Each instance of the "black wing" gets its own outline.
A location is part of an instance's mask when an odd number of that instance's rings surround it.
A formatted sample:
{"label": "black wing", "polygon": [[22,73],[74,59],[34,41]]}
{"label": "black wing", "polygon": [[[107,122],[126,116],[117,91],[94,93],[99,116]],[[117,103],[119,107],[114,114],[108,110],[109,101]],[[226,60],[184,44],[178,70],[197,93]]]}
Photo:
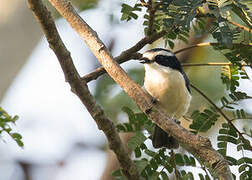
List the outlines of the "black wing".
{"label": "black wing", "polygon": [[190,81],[185,72],[183,71],[181,72],[185,80],[185,83],[188,91],[191,93],[190,86]]}

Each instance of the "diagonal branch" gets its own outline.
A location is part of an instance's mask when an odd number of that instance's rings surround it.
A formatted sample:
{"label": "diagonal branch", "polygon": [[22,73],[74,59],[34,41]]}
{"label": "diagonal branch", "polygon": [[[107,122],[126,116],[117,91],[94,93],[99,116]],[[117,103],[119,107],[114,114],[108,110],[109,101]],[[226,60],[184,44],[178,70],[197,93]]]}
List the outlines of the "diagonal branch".
{"label": "diagonal branch", "polygon": [[78,96],[89,112],[97,124],[99,129],[101,129],[105,134],[108,140],[110,149],[112,149],[115,153],[122,168],[123,174],[129,179],[139,179],[138,173],[134,164],[129,157],[123,145],[114,125],[112,121],[106,117],[102,108],[98,105],[96,103],[94,98],[91,94],[88,88],[86,83],[83,83],[83,81],[79,75],[73,63],[72,59],[68,50],[67,50],[60,37],[50,13],[42,3],[41,1],[37,0],[28,0],[29,8],[34,12],[35,16],[41,25],[44,32],[52,50],[53,50],[56,55],[58,59],[65,76],[66,81],[70,84],[72,91]]}
{"label": "diagonal branch", "polygon": [[68,22],[72,27],[80,36],[87,44],[93,53],[109,74],[123,89],[138,106],[143,112],[150,112],[146,115],[155,122],[159,126],[175,138],[190,152],[201,162],[208,165],[208,168],[221,180],[233,180],[229,167],[227,163],[224,159],[217,151],[213,149],[209,140],[208,139],[198,135],[195,135],[187,130],[180,126],[171,119],[167,118],[163,110],[158,104],[153,106],[151,102],[151,97],[144,92],[141,87],[134,82],[119,65],[115,62],[107,49],[97,35],[86,23],[77,13],[71,5],[71,4],[64,0],[49,0],[52,4],[61,14]]}

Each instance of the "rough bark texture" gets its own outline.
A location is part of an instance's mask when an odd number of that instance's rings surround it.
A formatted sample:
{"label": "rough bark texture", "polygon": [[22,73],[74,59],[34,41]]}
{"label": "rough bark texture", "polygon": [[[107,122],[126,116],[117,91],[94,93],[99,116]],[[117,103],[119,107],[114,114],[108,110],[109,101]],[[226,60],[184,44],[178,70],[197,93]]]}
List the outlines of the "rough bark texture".
{"label": "rough bark texture", "polygon": [[128,179],[139,179],[139,176],[137,172],[134,164],[129,157],[112,121],[107,118],[104,113],[103,109],[98,105],[96,103],[88,88],[86,83],[83,83],[83,81],[79,75],[74,65],[71,57],[68,51],[60,38],[53,20],[50,13],[42,3],[38,0],[28,0],[29,7],[35,14],[35,16],[41,25],[52,50],[54,51],[58,59],[64,73],[66,81],[70,84],[72,90],[80,99],[94,119],[98,126],[105,134],[108,140],[109,146],[115,153],[124,174]]}
{"label": "rough bark texture", "polygon": [[[147,115],[159,126],[170,134],[179,141],[182,146],[191,153],[201,162],[205,164],[210,170],[210,172],[214,172],[219,179],[228,180],[233,179],[228,165],[222,156],[212,148],[210,141],[206,138],[191,133],[177,124],[172,120],[167,118],[161,107],[158,105],[153,106],[151,102],[151,97],[144,92],[123,70],[113,59],[105,46],[98,37],[98,36],[76,12],[69,2],[62,0],[49,0],[81,37],[83,39],[111,77],[118,83],[143,112],[149,112]],[[77,72],[74,68],[70,68],[67,66],[74,65],[65,62],[69,55],[69,53],[63,53],[63,57],[57,57],[61,59],[61,64],[66,76],[66,78],[71,85],[73,89],[87,107],[90,112],[98,122],[107,127],[112,127],[111,121],[108,121],[109,125],[103,122],[107,120],[100,108],[96,107],[94,100],[92,100],[85,84],[81,84],[81,80],[80,77],[76,76]],[[108,139],[114,139],[114,137],[110,137],[110,132],[103,131],[107,134]],[[28,0],[37,4],[38,0]],[[96,108],[99,110],[94,113],[92,108]],[[48,37],[48,41],[52,44],[52,40]],[[120,149],[124,146],[121,144],[122,147],[116,146]],[[120,166],[125,165],[123,161]],[[58,48],[59,44],[54,45]],[[103,128],[103,126],[99,126],[99,128]],[[103,120],[102,123],[98,121]],[[40,23],[46,23],[45,21]]]}

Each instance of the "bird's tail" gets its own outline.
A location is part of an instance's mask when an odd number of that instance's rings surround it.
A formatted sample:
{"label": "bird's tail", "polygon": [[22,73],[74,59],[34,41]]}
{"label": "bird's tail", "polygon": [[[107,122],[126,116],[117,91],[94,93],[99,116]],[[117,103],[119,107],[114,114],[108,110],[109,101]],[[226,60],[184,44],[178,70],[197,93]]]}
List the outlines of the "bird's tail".
{"label": "bird's tail", "polygon": [[154,131],[152,139],[152,143],[154,148],[158,148],[165,147],[169,149],[177,149],[179,147],[179,143],[174,138],[168,134],[158,126],[156,125],[155,124]]}

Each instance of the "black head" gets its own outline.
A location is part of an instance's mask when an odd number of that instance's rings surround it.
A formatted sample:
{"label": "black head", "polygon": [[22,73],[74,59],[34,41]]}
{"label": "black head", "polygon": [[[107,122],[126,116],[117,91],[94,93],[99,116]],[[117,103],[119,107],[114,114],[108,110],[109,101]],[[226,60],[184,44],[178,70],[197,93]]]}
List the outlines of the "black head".
{"label": "black head", "polygon": [[170,51],[165,49],[159,48],[156,48],[149,50],[144,53],[143,54],[141,60],[144,60],[140,62],[150,64],[155,62],[156,63],[162,66],[169,67],[171,68],[179,71],[182,72],[182,68],[180,63],[174,54]]}

